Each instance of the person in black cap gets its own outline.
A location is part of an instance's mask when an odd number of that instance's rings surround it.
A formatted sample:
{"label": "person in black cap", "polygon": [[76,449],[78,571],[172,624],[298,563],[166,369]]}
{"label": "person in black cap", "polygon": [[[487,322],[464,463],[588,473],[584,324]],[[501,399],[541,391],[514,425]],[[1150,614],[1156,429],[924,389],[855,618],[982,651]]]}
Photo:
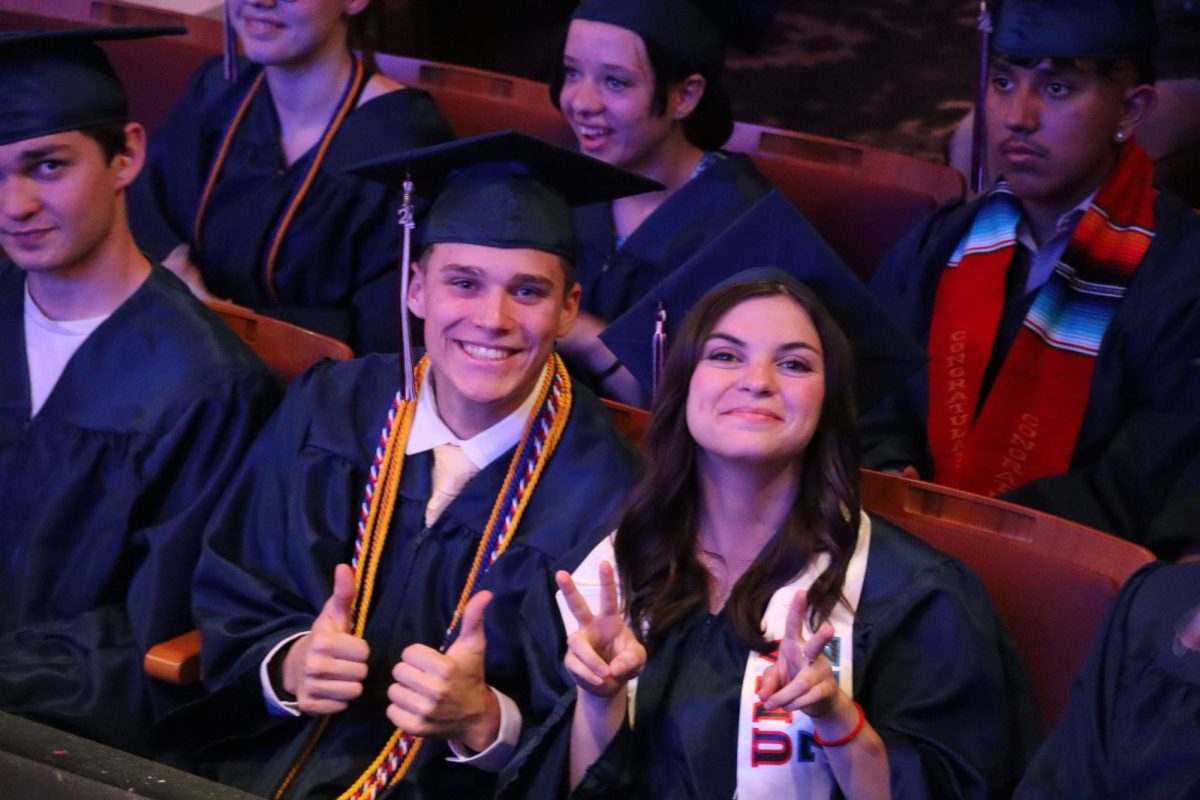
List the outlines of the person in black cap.
{"label": "person in black cap", "polygon": [[[519,134],[507,133],[390,155],[355,168],[356,174],[393,185],[411,179],[418,193],[437,196],[420,229],[421,252],[407,292],[408,306],[423,319],[427,354],[417,367],[413,400],[404,399],[408,372],[403,355],[380,355],[318,366],[298,380],[254,450],[213,524],[197,573],[194,610],[203,632],[205,676],[213,697],[195,709],[217,713],[216,727],[201,728],[205,747],[191,756],[198,769],[252,791],[291,797],[371,796],[390,784],[403,797],[484,797],[493,791],[489,764],[504,762],[518,733],[528,678],[520,664],[516,609],[526,588],[547,576],[544,569],[596,528],[606,529],[631,480],[631,452],[594,396],[571,381],[553,347],[577,314],[580,293],[569,262],[575,248],[569,206],[654,186],[600,162]],[[458,742],[480,769],[447,762],[447,739]]]}
{"label": "person in black cap", "polygon": [[[531,662],[542,679],[531,706],[543,725],[529,733],[501,781],[509,797],[558,798],[568,784],[576,797],[996,797],[1011,789],[1032,743],[1032,708],[1019,659],[979,580],[964,565],[861,510],[855,427],[855,354],[835,319],[852,331],[850,342],[883,335],[865,369],[876,389],[902,378],[920,364],[907,353],[912,346],[854,278],[785,205],[769,196],[679,271],[680,281],[664,292],[669,318],[683,322],[669,347],[647,443],[647,468],[614,535],[576,550],[557,577],[561,593],[531,592],[523,611]],[[735,272],[727,256],[740,250],[777,267]],[[721,281],[698,300],[691,282]],[[836,300],[841,313],[827,311],[817,293]],[[797,281],[797,274],[824,288],[815,291]]]}
{"label": "person in black cap", "polygon": [[[1139,126],[1137,133],[1138,142],[1154,160],[1156,180],[1161,187],[1169,189],[1194,208],[1200,206],[1200,178],[1195,167],[1200,161],[1200,4],[1193,0],[1153,0],[1159,36],[1154,55],[1156,104]],[[974,119],[973,110],[961,122],[947,145],[949,165],[969,176]]]}
{"label": "person in black cap", "polygon": [[1118,596],[1088,658],[1072,686],[1067,713],[1036,754],[1015,795],[1015,800],[1040,800],[1086,797],[1190,798],[1200,796],[1200,724],[1200,563],[1171,565],[1154,562],[1131,577]]}
{"label": "person in black cap", "polygon": [[[744,44],[766,26],[774,3],[714,4],[704,9],[692,0],[584,0],[574,13],[565,41],[561,66],[551,86],[551,96],[575,132],[582,152],[663,183],[660,191],[580,208],[575,214],[580,243],[578,266],[583,292],[581,321],[563,343],[566,354],[605,391],[631,401],[640,400],[616,374],[617,361],[596,341],[597,334],[769,191],[770,186],[746,156],[719,151],[732,132],[732,110],[720,80],[726,48],[723,32]],[[734,35],[735,22],[746,33]]]}
{"label": "person in black cap", "polygon": [[397,191],[345,173],[344,167],[393,148],[426,146],[450,140],[451,131],[429,94],[405,88],[376,72],[371,58],[354,55],[352,37],[372,10],[369,0],[228,0],[225,12],[244,49],[233,83],[223,77],[220,58],[203,65],[167,123],[152,139],[147,169],[132,192],[131,219],[138,242],[185,278],[202,300],[215,296],[348,342],[357,353],[396,350],[396,225]]}
{"label": "person in black cap", "polygon": [[0,240],[5,254],[0,276],[0,467],[0,707],[131,751],[145,751],[150,722],[179,699],[142,677],[142,656],[151,645],[191,629],[189,583],[199,551],[201,530],[249,443],[279,397],[276,379],[236,335],[192,297],[181,282],[138,250],[126,223],[125,192],[144,162],[145,132],[129,119],[125,93],[97,42],[183,32],[179,29],[113,28],[11,32],[0,36]]}
{"label": "person in black cap", "polygon": [[1133,136],[1154,100],[1152,57],[1155,41],[1154,13],[1149,0],[1008,0],[1002,5],[993,41],[986,111],[989,157],[997,187],[973,203],[943,207],[896,248],[872,279],[872,289],[930,351],[930,367],[868,416],[864,429],[865,466],[910,470],[945,484],[1026,504],[1148,545],[1163,557],[1175,557],[1196,532],[1178,529],[1150,536],[1156,517],[1200,443],[1200,370],[1200,305],[1195,274],[1200,222],[1177,198],[1152,186],[1153,165]]}

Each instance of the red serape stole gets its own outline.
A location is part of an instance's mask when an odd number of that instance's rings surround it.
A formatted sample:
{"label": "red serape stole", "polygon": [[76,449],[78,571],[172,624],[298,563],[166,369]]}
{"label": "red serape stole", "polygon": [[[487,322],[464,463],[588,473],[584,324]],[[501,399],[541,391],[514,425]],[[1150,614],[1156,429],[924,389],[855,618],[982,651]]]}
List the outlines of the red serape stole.
{"label": "red serape stole", "polygon": [[1053,275],[1040,289],[977,417],[983,376],[992,353],[1003,310],[1006,273],[1015,251],[1020,213],[1019,203],[1004,183],[994,189],[949,262],[938,287],[930,336],[930,404],[927,431],[938,483],[993,497],[1033,480],[1067,471],[1086,407],[1095,360],[1108,325],[1155,233],[1151,158],[1131,141],[1123,146],[1117,162],[1081,220]]}

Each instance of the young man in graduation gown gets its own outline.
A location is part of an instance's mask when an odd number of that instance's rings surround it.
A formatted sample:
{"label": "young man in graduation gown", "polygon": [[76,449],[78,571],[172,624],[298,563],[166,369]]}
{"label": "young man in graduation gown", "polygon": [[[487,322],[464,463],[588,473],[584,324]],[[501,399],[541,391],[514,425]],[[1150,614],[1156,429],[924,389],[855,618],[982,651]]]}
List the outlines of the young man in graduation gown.
{"label": "young man in graduation gown", "polygon": [[1089,656],[1073,684],[1067,712],[1039,750],[1015,795],[1016,800],[1049,800],[1053,798],[1192,798],[1200,796],[1200,609],[1200,563],[1171,565],[1155,562],[1132,576],[1115,602]]}
{"label": "young man in graduation gown", "polygon": [[913,468],[928,479],[983,494],[997,495],[1144,543],[1169,558],[1188,546],[1196,530],[1170,530],[1150,540],[1144,534],[1178,483],[1183,466],[1200,445],[1200,310],[1196,272],[1200,247],[1200,220],[1176,198],[1152,186],[1152,162],[1134,140],[1134,131],[1154,100],[1152,57],[1155,40],[1154,11],[1148,0],[1104,0],[1100,2],[1009,0],[1001,9],[992,46],[986,110],[989,160],[996,187],[974,202],[943,207],[896,248],[872,279],[872,289],[930,351],[930,366],[864,419],[865,466],[899,470]]}
{"label": "young man in graduation gown", "polygon": [[422,252],[407,291],[408,307],[423,319],[427,353],[416,368],[415,401],[402,397],[403,355],[380,355],[318,366],[293,385],[214,522],[195,586],[195,613],[203,631],[205,675],[213,696],[195,709],[219,714],[192,763],[226,782],[269,796],[320,797],[362,796],[393,785],[392,797],[490,797],[494,777],[486,768],[504,763],[518,734],[527,678],[520,661],[516,610],[527,587],[563,554],[596,529],[607,529],[630,481],[632,456],[597,400],[569,379],[553,347],[577,315],[580,291],[569,260],[574,244],[568,205],[647,188],[645,181],[588,158],[515,134],[499,134],[390,156],[356,171],[398,185],[411,175],[419,192],[428,192],[452,169],[421,227]]}
{"label": "young man in graduation gown", "polygon": [[192,628],[189,585],[204,525],[257,430],[279,398],[276,379],[235,334],[191,296],[182,282],[138,251],[125,220],[125,191],[144,161],[145,131],[129,121],[124,91],[95,40],[154,35],[163,29],[113,29],[15,33],[0,40],[0,243],[10,260],[0,263],[0,641],[0,707],[128,750],[142,750],[151,720],[177,700],[144,679],[141,664],[148,646]]}

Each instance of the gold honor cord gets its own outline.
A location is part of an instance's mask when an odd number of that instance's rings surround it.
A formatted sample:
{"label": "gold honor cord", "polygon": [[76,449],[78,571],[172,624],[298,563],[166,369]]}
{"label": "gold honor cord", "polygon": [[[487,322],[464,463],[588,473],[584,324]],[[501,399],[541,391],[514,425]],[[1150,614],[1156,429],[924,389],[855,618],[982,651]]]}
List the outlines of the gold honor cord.
{"label": "gold honor cord", "polygon": [[[569,418],[572,403],[571,384],[562,360],[554,354],[522,437],[508,469],[446,633],[447,643],[460,623],[465,606],[475,592],[478,583],[492,563],[508,548],[549,459],[557,446]],[[397,425],[390,422],[384,449],[369,506],[361,544],[361,556],[356,573],[354,634],[363,636],[379,563],[393,515],[407,441],[415,412],[416,400],[401,402]],[[406,774],[424,739],[410,736],[397,729],[371,764],[338,800],[373,798]],[[324,716],[310,736],[301,753],[274,794],[275,800],[280,800],[314,750],[330,719]],[[427,356],[418,364],[416,378],[418,393],[428,365]],[[526,457],[532,443],[532,458]]]}
{"label": "gold honor cord", "polygon": [[[354,58],[352,74],[342,98],[318,145],[312,161],[303,179],[291,196],[285,211],[274,228],[265,263],[265,283],[270,298],[275,301],[280,300],[274,284],[274,272],[283,241],[298,210],[322,165],[330,145],[344,121],[357,102],[365,79],[365,71],[361,60]],[[243,99],[224,136],[206,180],[193,226],[193,240],[196,251],[200,249],[202,224],[212,195],[229,152],[233,138],[240,127],[253,100],[259,92],[264,81],[265,73],[260,73]]]}

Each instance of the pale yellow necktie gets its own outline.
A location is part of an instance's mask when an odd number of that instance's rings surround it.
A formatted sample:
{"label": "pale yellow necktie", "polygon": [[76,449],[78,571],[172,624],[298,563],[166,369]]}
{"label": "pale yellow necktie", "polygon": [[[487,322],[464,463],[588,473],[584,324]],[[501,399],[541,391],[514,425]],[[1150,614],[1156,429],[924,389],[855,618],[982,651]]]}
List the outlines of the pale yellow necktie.
{"label": "pale yellow necktie", "polygon": [[467,482],[478,473],[478,469],[457,444],[443,444],[434,448],[434,462],[431,494],[425,510],[425,524],[428,528],[435,523],[445,509],[461,491]]}

